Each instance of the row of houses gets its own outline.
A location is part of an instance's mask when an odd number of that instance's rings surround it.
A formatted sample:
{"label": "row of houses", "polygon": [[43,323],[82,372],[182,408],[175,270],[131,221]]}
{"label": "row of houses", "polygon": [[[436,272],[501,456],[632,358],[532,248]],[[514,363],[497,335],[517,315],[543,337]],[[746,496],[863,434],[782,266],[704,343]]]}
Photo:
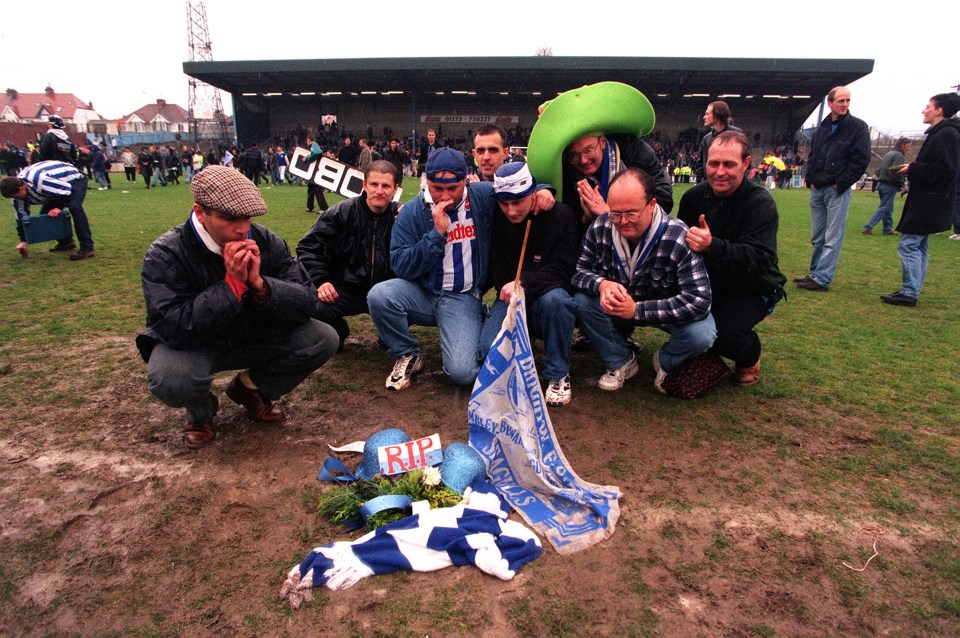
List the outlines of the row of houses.
{"label": "row of houses", "polygon": [[[9,87],[0,97],[0,123],[29,125],[46,124],[50,115],[57,115],[63,119],[68,132],[103,139],[108,136],[138,138],[149,136],[152,142],[179,139],[193,139],[187,109],[159,98],[155,103],[147,104],[122,118],[114,120],[102,118],[94,108],[92,102],[85,102],[72,93],[58,93],[49,85],[42,93],[21,93]],[[219,132],[219,123],[213,118],[197,118],[197,126],[201,137],[217,137],[207,133]],[[32,140],[30,133],[36,126],[23,127],[28,139],[12,141],[21,143]]]}

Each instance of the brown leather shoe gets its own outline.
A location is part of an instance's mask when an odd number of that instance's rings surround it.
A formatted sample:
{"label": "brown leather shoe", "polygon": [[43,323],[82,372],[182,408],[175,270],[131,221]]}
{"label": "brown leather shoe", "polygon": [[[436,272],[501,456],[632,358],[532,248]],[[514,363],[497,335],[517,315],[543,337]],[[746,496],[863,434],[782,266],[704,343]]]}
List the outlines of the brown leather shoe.
{"label": "brown leather shoe", "polygon": [[192,449],[200,449],[214,442],[216,435],[216,431],[213,424],[213,418],[204,424],[199,424],[184,430],[182,434],[182,439],[187,448]]}
{"label": "brown leather shoe", "polygon": [[214,442],[216,435],[216,431],[214,427],[214,420],[219,408],[219,401],[213,393],[210,393],[210,398],[214,405],[213,415],[207,422],[189,427],[183,431],[182,436],[185,445],[190,449],[200,449]]}
{"label": "brown leather shoe", "polygon": [[759,361],[751,367],[743,368],[736,368],[735,383],[742,386],[750,386],[755,384],[759,381],[760,373],[760,362]]}
{"label": "brown leather shoe", "polygon": [[93,250],[85,250],[81,249],[76,252],[72,253],[69,257],[69,261],[77,261],[90,258],[94,258],[95,254]]}
{"label": "brown leather shoe", "polygon": [[256,420],[273,423],[282,421],[286,416],[282,409],[276,406],[264,397],[259,390],[251,390],[243,386],[238,374],[231,382],[226,391],[226,395],[234,402],[244,407]]}

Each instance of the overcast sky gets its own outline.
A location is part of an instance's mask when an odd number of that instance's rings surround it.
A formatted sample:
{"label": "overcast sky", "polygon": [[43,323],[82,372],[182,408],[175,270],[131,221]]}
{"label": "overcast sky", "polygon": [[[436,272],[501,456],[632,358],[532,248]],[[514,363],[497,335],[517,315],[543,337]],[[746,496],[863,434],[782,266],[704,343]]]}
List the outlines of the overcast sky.
{"label": "overcast sky", "polygon": [[[248,3],[231,0],[206,0],[206,9],[215,61],[373,57],[533,56],[539,46],[551,46],[555,56],[854,58],[875,60],[874,73],[852,84],[851,112],[882,132],[921,131],[924,127],[920,113],[930,96],[960,84],[955,13],[946,2],[881,9],[878,5],[840,2],[777,3],[729,1],[577,4],[575,10],[539,10],[523,1],[489,3],[499,10],[484,17],[483,2],[431,3],[392,1],[341,2],[289,0]],[[42,92],[47,85],[90,102],[105,118],[119,118],[160,97],[187,107],[187,79],[181,65],[187,58],[186,1],[90,0],[83,3],[49,0],[0,26],[0,74],[5,86],[23,92]],[[919,10],[940,6],[939,14]],[[229,95],[223,94],[229,112]]]}

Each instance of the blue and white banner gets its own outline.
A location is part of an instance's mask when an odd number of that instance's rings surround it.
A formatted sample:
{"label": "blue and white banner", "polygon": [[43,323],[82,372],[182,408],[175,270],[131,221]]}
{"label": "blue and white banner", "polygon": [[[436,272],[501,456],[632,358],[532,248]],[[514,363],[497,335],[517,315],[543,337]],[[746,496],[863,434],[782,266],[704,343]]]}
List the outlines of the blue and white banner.
{"label": "blue and white banner", "polygon": [[561,555],[582,550],[613,535],[620,511],[618,501],[620,490],[614,486],[602,486],[583,481],[571,468],[558,444],[550,419],[537,374],[525,317],[525,303],[522,288],[517,287],[501,329],[489,352],[474,387],[468,410],[470,428],[469,443],[484,459],[488,476],[498,491],[535,531],[545,536]]}

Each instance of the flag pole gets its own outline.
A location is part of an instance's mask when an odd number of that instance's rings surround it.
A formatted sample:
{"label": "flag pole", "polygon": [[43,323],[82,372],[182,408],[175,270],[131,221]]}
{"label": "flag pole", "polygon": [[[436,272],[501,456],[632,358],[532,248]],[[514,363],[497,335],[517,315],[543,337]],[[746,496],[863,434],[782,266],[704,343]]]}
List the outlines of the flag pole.
{"label": "flag pole", "polygon": [[528,218],[526,224],[525,232],[518,266],[514,283],[514,287],[518,286],[522,270],[522,265],[524,261],[531,225],[532,219]]}

